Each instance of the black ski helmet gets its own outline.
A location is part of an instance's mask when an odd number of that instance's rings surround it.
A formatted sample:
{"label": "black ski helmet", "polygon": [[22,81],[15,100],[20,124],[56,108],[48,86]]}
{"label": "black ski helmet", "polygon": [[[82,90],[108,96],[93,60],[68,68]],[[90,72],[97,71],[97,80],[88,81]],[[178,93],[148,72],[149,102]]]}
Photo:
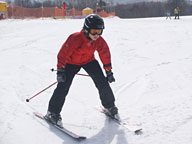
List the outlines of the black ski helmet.
{"label": "black ski helmet", "polygon": [[88,34],[90,31],[90,29],[98,29],[103,30],[104,28],[104,22],[102,18],[103,17],[98,16],[100,15],[95,14],[91,14],[89,15],[85,18],[85,19],[83,28],[86,34]]}

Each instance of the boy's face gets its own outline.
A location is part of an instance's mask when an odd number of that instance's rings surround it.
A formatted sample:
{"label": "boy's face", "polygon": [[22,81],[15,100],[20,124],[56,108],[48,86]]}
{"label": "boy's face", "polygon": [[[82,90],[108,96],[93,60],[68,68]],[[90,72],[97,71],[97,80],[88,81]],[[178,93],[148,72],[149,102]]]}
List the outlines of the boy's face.
{"label": "boy's face", "polygon": [[89,37],[94,41],[98,39],[98,38],[101,36],[97,34],[93,35],[90,33],[89,32]]}
{"label": "boy's face", "polygon": [[92,40],[97,40],[98,39],[100,35],[102,35],[103,30],[101,29],[90,29],[89,36]]}

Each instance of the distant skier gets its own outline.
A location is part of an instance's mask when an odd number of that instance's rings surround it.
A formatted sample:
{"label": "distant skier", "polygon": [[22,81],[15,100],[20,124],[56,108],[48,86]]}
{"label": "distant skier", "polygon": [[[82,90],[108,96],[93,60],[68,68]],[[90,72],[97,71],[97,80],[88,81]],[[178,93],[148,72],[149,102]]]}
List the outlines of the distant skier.
{"label": "distant skier", "polygon": [[169,19],[167,18],[171,19],[171,15],[170,12],[166,12],[166,19]]}
{"label": "distant skier", "polygon": [[178,17],[179,20],[179,18],[180,12],[179,7],[177,7],[174,9],[175,19]]}
{"label": "distant skier", "polygon": [[[48,111],[44,118],[53,123],[62,127],[62,119],[60,114],[70,87],[72,83],[74,77],[80,70],[82,68],[87,72],[92,79],[99,93],[101,102],[110,115],[115,115],[118,113],[118,109],[115,105],[115,100],[114,95],[110,86],[108,82],[114,82],[115,80],[112,70],[111,60],[111,56],[109,48],[105,40],[101,37],[104,27],[104,23],[103,19],[99,16],[95,14],[91,14],[86,17],[84,23],[83,29],[79,32],[71,34],[62,46],[57,56],[58,60],[57,67],[57,79],[58,83],[56,88],[49,102]],[[97,51],[102,62],[104,68],[106,72],[106,78],[104,75],[98,61],[95,59],[94,52]]]}

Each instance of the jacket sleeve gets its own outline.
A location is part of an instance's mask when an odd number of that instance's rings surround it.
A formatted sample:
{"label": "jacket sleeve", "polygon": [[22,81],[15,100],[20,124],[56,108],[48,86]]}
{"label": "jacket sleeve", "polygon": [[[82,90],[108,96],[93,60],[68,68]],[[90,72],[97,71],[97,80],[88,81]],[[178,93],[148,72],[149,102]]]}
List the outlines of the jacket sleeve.
{"label": "jacket sleeve", "polygon": [[112,69],[111,60],[111,56],[109,48],[105,40],[101,37],[100,36],[100,40],[99,45],[97,49],[99,56],[103,64],[104,69],[107,70],[111,70]]}
{"label": "jacket sleeve", "polygon": [[75,45],[77,45],[73,43],[76,37],[75,37],[73,33],[72,36],[71,34],[62,46],[57,56],[57,68],[62,68],[66,66],[66,62],[71,59],[70,57],[72,54],[75,48]]}

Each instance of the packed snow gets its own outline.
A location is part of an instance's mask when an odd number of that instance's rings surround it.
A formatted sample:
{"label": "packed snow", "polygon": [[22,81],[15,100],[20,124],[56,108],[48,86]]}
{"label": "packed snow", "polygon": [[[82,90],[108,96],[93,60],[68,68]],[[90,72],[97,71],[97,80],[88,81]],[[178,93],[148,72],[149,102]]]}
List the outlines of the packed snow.
{"label": "packed snow", "polygon": [[[49,70],[52,68],[56,68],[58,51],[63,43],[71,33],[81,30],[84,20],[60,19],[61,20],[49,19],[28,19],[22,20],[10,19],[0,21],[0,65],[1,69],[0,74],[0,144],[75,144],[79,143],[84,144],[192,144],[192,136],[191,132],[192,126],[192,51],[191,47],[192,35],[192,16],[185,16],[178,20],[167,20],[163,17],[159,18],[131,19],[109,18],[104,19],[105,23],[105,29],[103,35],[109,46],[111,51],[113,71],[116,79],[115,83],[110,84],[114,92],[120,115],[122,119],[143,128],[142,134],[137,135],[120,126],[109,119],[103,114],[97,111],[96,107],[100,105],[99,95],[92,81],[89,77],[76,75],[61,114],[63,119],[64,126],[76,133],[88,137],[83,141],[76,141],[34,116],[32,112],[36,111],[44,114],[46,113],[49,100],[56,86],[56,84],[33,99],[28,104],[25,100],[47,87],[56,81],[56,73]],[[83,69],[79,73],[86,74]],[[97,53],[96,56],[99,61]]]}

